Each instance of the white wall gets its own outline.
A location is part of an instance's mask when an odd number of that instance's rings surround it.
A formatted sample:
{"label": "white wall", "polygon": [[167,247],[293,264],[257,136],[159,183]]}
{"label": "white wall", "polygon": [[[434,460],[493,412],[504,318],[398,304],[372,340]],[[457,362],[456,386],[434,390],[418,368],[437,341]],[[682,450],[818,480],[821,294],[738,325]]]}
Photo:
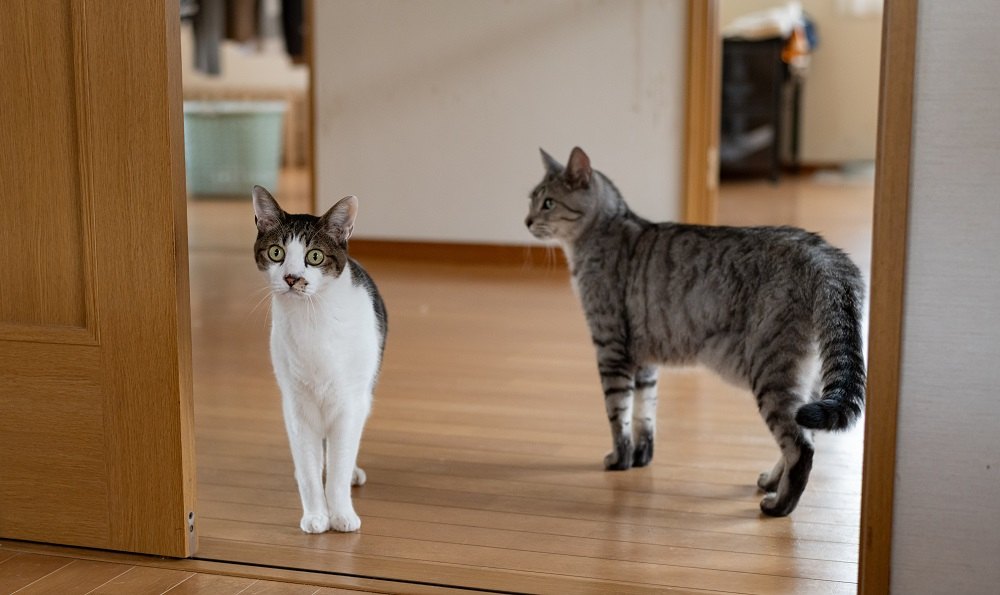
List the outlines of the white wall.
{"label": "white wall", "polygon": [[685,2],[681,0],[604,1],[470,0],[344,0],[316,2],[316,60],[318,204],[325,209],[345,194],[358,194],[361,204],[356,234],[367,238],[521,244],[534,242],[523,226],[529,191],[541,177],[540,145],[563,161],[575,144],[587,149],[594,165],[614,180],[636,211],[655,220],[679,216],[685,49]]}
{"label": "white wall", "polygon": [[[876,146],[879,75],[881,44],[881,14],[871,12],[859,17],[849,9],[851,2],[844,0],[801,0],[802,7],[817,25],[820,45],[812,57],[801,106],[800,161],[821,164],[874,159]],[[782,0],[723,0],[720,4],[720,19],[723,27],[738,16],[786,4]]]}
{"label": "white wall", "polygon": [[905,297],[904,336],[898,435],[892,558],[892,592],[905,595],[931,593],[996,593],[1000,579],[1000,274],[1000,169],[997,165],[1000,146],[1000,61],[991,58],[1000,45],[995,26],[1000,20],[1000,4],[993,0],[965,0],[958,2],[919,2],[917,65],[910,212]]}

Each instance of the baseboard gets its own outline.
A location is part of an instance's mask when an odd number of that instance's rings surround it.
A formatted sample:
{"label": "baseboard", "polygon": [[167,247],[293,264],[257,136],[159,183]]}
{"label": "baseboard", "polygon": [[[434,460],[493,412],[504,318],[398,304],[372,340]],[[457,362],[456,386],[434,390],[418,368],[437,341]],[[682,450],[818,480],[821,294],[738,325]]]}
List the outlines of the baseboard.
{"label": "baseboard", "polygon": [[565,268],[567,264],[561,248],[535,245],[511,245],[383,240],[357,238],[350,241],[349,249],[352,256],[360,259],[371,258],[378,258],[446,264],[514,266],[532,268]]}

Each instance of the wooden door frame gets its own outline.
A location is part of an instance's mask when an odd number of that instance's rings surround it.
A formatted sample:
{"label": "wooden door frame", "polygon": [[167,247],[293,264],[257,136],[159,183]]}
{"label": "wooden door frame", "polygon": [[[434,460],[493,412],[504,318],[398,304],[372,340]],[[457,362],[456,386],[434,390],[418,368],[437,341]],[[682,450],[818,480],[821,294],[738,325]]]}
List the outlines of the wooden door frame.
{"label": "wooden door frame", "polygon": [[[883,18],[871,275],[868,400],[866,404],[859,558],[858,588],[861,595],[890,593],[893,503],[902,326],[907,237],[915,51],[918,7],[916,0],[885,0]],[[706,99],[707,90],[718,83],[721,75],[718,0],[689,0],[684,191],[684,221],[695,223],[715,223],[716,193],[710,182],[717,180],[717,161],[713,163],[707,138],[717,139],[719,122],[718,85],[711,100]]]}
{"label": "wooden door frame", "polygon": [[718,144],[720,120],[721,82],[721,36],[719,28],[718,0],[687,0],[687,37],[686,48],[684,149],[681,218],[685,223],[702,224],[715,224],[717,215],[718,187]]}
{"label": "wooden door frame", "polygon": [[912,115],[918,4],[916,0],[886,0],[884,5],[874,211],[870,310],[868,399],[866,407],[858,586],[861,594],[890,593],[892,531],[897,419],[900,378],[901,351],[911,155]]}

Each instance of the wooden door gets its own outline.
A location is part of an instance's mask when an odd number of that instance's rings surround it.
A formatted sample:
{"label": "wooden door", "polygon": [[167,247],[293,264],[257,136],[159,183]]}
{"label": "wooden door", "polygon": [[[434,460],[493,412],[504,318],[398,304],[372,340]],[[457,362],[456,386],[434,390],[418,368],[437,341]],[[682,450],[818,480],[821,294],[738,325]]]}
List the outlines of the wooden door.
{"label": "wooden door", "polygon": [[0,537],[176,556],[192,555],[197,541],[193,527],[194,484],[189,313],[178,4],[177,0],[16,0],[0,3],[0,82],[0,343]]}

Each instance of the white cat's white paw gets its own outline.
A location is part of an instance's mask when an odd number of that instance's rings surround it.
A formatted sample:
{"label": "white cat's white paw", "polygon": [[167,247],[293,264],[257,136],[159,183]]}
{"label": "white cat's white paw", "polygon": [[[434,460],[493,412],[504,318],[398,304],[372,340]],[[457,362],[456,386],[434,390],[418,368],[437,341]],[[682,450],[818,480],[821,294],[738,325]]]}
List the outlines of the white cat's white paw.
{"label": "white cat's white paw", "polygon": [[364,470],[356,466],[353,471],[351,485],[354,486],[363,486],[366,482],[366,474]]}
{"label": "white cat's white paw", "polygon": [[303,532],[313,534],[327,532],[330,528],[331,524],[331,520],[327,515],[321,514],[304,514],[300,522],[300,527]]}
{"label": "white cat's white paw", "polygon": [[342,514],[335,514],[330,517],[329,523],[332,530],[340,532],[351,532],[359,530],[361,526],[361,518],[352,510]]}

